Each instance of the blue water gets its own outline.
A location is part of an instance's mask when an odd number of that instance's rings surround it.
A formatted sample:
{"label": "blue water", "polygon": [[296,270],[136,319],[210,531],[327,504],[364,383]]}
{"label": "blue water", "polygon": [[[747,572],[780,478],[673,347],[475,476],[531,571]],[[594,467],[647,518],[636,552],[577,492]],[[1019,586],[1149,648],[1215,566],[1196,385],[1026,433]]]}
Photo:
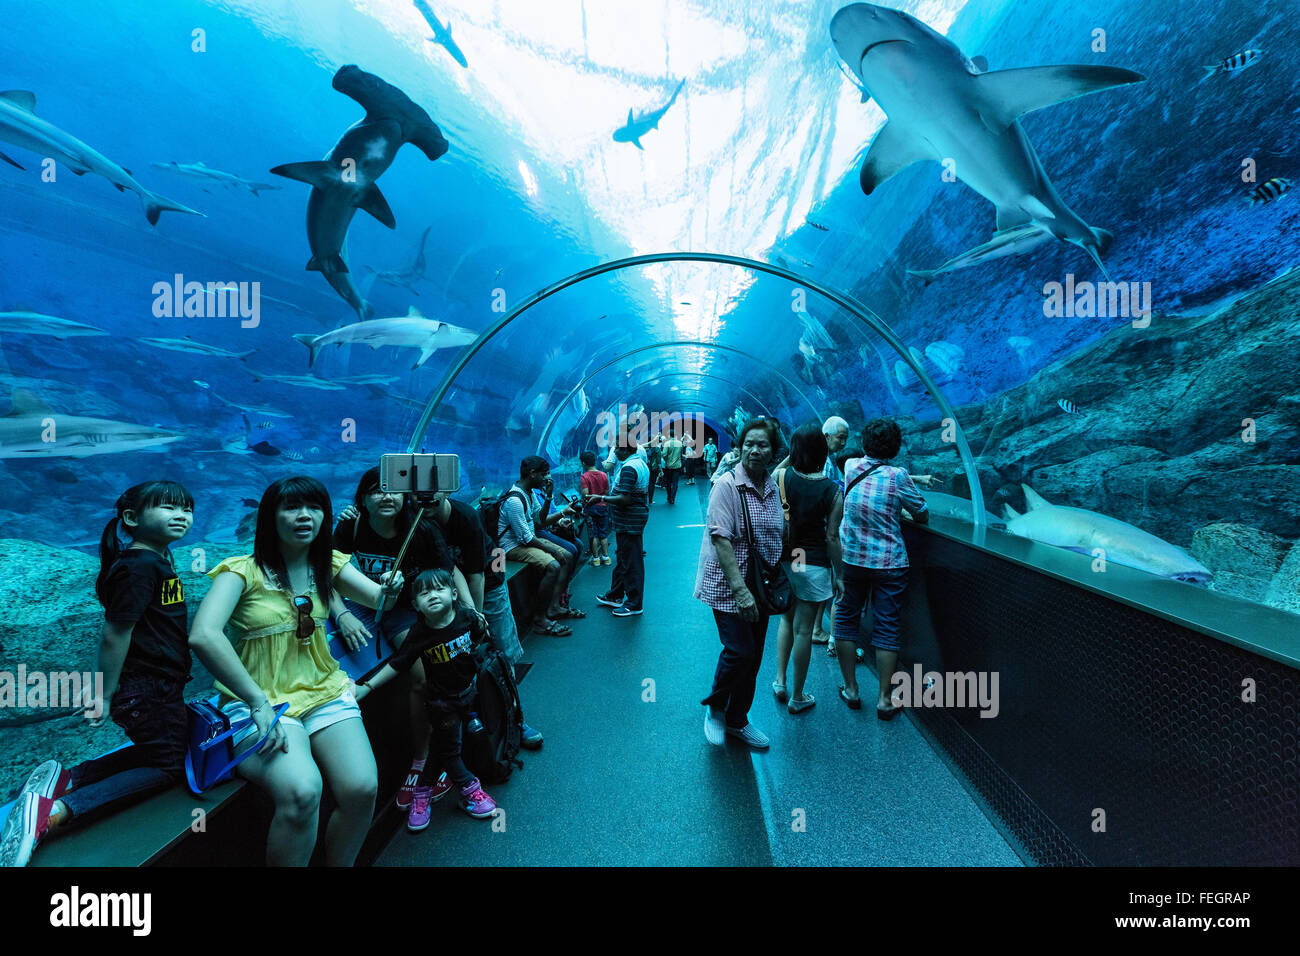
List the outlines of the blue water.
{"label": "blue water", "polygon": [[[921,287],[904,270],[931,267],[986,240],[994,229],[992,205],[963,185],[942,183],[932,163],[906,170],[868,198],[858,190],[856,148],[836,134],[867,127],[828,40],[827,24],[840,3],[566,2],[433,3],[468,58],[464,69],[439,47],[407,0],[11,4],[0,39],[1,87],[35,92],[38,114],[130,170],[145,187],[206,213],[206,219],[169,211],[151,228],[137,198],[92,175],[41,182],[39,156],[0,143],[27,171],[0,164],[0,310],[28,310],[91,324],[112,334],[85,338],[0,334],[2,389],[29,388],[55,410],[177,430],[185,438],[154,451],[2,461],[11,494],[0,510],[0,534],[72,546],[95,538],[118,491],[149,476],[179,477],[197,496],[196,534],[234,524],[270,481],[296,471],[320,476],[341,500],[381,452],[405,450],[422,407],[459,354],[442,350],[417,370],[412,349],[329,348],[311,371],[325,380],[383,373],[391,384],[326,391],[255,380],[248,371],[308,375],[307,352],[291,335],[326,332],[358,317],[307,264],[306,185],[269,174],[273,166],[322,158],[363,111],[329,84],[336,69],[351,62],[399,87],[430,114],[452,147],[434,163],[407,145],[378,183],[398,223],[392,232],[362,211],[352,222],[348,247],[353,277],[381,317],[421,313],[478,333],[538,288],[603,261],[651,251],[712,251],[785,264],[862,300],[923,356],[953,404],[991,397],[1101,336],[1120,319],[1043,319],[1041,286],[1070,272],[1099,279],[1083,252],[1058,242]],[[1156,310],[1191,311],[1258,286],[1298,261],[1300,195],[1252,209],[1239,175],[1243,157],[1257,161],[1259,180],[1300,173],[1295,151],[1297,21],[1292,4],[1098,3],[933,0],[909,5],[995,69],[1063,62],[1114,64],[1141,71],[1148,80],[1026,115],[1022,123],[1063,199],[1088,222],[1118,236],[1106,265],[1115,279],[1150,282]],[[530,311],[482,348],[452,385],[419,446],[461,454],[466,494],[506,483],[523,455],[541,451],[558,467],[594,445],[599,414],[621,404],[702,414],[728,447],[724,424],[737,406],[794,423],[825,415],[832,402],[923,417],[935,410],[914,380],[889,380],[896,358],[846,313],[810,296],[806,309],[835,343],[805,360],[789,282],[695,264],[626,271],[585,282]],[[261,324],[250,329],[229,318],[155,318],[153,286],[179,274],[192,281],[261,282]],[[182,179],[151,164],[196,162],[281,188],[260,194]],[[682,76],[684,91],[640,149],[611,137],[627,116],[661,107]],[[428,225],[427,272],[418,293],[372,281],[365,268],[404,269]],[[251,356],[243,360],[160,350],[139,339],[187,337]],[[1203,65],[1255,46],[1267,54],[1241,75],[1204,78]],[[219,398],[291,416],[245,415]],[[1090,50],[1094,29],[1106,29],[1107,51]],[[953,369],[936,364],[933,355],[961,355]],[[262,441],[282,454],[247,452]]]}

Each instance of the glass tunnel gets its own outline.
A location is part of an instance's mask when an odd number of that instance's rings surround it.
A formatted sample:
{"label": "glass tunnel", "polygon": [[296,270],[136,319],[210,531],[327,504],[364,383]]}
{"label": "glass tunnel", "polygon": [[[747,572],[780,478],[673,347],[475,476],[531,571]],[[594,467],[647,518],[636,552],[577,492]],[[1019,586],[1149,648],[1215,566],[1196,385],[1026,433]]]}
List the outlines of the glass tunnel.
{"label": "glass tunnel", "polygon": [[[1294,6],[1153,0],[895,0],[895,5],[729,0],[72,0],[9,6],[0,44],[0,406],[0,467],[9,493],[0,506],[0,864],[42,866],[189,864],[908,866],[1276,865],[1300,863],[1300,242]],[[320,811],[351,822],[289,841],[260,735],[325,768]],[[767,509],[793,595],[789,620],[760,599],[738,503]],[[382,494],[381,455],[444,455],[439,496]],[[204,786],[192,734],[203,714],[253,758]],[[206,833],[188,831],[194,806],[222,810]],[[469,697],[434,678],[466,663]],[[478,651],[440,636],[463,625]]]}

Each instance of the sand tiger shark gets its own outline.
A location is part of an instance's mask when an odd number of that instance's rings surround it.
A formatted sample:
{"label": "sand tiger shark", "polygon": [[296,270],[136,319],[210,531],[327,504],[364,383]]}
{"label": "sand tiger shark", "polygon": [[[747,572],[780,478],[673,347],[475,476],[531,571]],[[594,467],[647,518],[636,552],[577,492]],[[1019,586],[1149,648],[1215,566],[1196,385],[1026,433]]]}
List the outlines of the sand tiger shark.
{"label": "sand tiger shark", "polygon": [[635,119],[633,109],[629,109],[626,124],[613,133],[613,140],[617,142],[631,142],[639,149],[643,149],[639,141],[640,137],[652,130],[657,128],[659,122],[674,103],[684,84],[684,78],[677,86],[668,102],[662,108],[648,113],[639,119]]}
{"label": "sand tiger shark", "polygon": [[460,66],[467,68],[468,64],[465,56],[452,37],[452,33],[450,19],[445,26],[439,22],[432,9],[425,0],[414,0],[414,5],[425,19],[435,34],[428,40],[444,47]]}
{"label": "sand tiger shark", "polygon": [[1025,113],[1093,92],[1145,80],[1142,74],[1116,67],[1087,65],[1054,65],[988,72],[984,58],[968,59],[954,43],[905,12],[869,3],[855,3],[839,10],[830,21],[832,45],[888,117],[872,142],[860,170],[861,188],[868,195],[895,173],[920,160],[953,161],[955,176],[996,205],[998,232],[1033,223],[1060,239],[1082,247],[1104,273],[1101,257],[1102,237],[1066,205],[1054,188],[1017,118]]}
{"label": "sand tiger shark", "polygon": [[367,115],[347,130],[324,160],[276,166],[270,172],[312,185],[307,208],[307,231],[312,257],[305,268],[321,272],[336,291],[364,320],[374,314],[351,280],[344,249],[348,229],[358,207],[391,229],[396,227],[394,215],[375,182],[387,170],[401,146],[410,141],[433,162],[446,153],[450,145],[427,113],[397,88],[353,65],[345,65],[334,75],[332,86],[364,107]]}
{"label": "sand tiger shark", "polygon": [[[134,191],[140,198],[150,225],[156,225],[162,211],[176,211],[200,216],[204,214],[147,190],[137,182],[129,171],[118,165],[82,141],[35,115],[35,95],[30,91],[11,90],[0,92],[0,140],[33,151],[39,156],[56,159],[78,176],[90,172],[102,176],[120,191]],[[0,158],[19,169],[25,168],[1,152]]]}
{"label": "sand tiger shark", "polygon": [[83,457],[153,448],[180,440],[183,435],[152,426],[138,425],[111,420],[57,413],[30,391],[18,389],[13,392],[11,412],[0,418],[0,459],[64,457]]}
{"label": "sand tiger shark", "polygon": [[1043,543],[1089,555],[1097,548],[1103,549],[1107,561],[1171,579],[1196,584],[1207,584],[1212,578],[1212,572],[1180,548],[1127,522],[1089,510],[1051,504],[1026,485],[1022,485],[1028,509],[1022,516],[1004,504],[1007,532]]}
{"label": "sand tiger shark", "polygon": [[418,348],[422,352],[412,368],[420,368],[438,349],[459,347],[472,343],[477,337],[477,333],[443,322],[426,318],[412,306],[407,316],[375,319],[351,324],[321,335],[305,333],[295,334],[294,338],[309,348],[309,368],[313,366],[320,350],[330,345],[359,344],[368,345],[373,349],[388,346]]}

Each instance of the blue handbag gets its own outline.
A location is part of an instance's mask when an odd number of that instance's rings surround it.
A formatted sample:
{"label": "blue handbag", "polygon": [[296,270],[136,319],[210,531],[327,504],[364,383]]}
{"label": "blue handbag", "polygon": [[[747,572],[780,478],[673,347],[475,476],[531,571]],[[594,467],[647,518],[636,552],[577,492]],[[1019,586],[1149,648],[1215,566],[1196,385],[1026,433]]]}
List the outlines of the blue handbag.
{"label": "blue handbag", "polygon": [[[233,738],[238,733],[254,723],[251,716],[232,722],[228,716],[206,699],[187,702],[189,742],[185,759],[186,780],[190,790],[197,795],[232,778],[235,768],[245,759],[258,751],[269,735],[269,731],[253,746],[238,755],[234,754]],[[285,702],[276,707],[272,729],[291,704]]]}

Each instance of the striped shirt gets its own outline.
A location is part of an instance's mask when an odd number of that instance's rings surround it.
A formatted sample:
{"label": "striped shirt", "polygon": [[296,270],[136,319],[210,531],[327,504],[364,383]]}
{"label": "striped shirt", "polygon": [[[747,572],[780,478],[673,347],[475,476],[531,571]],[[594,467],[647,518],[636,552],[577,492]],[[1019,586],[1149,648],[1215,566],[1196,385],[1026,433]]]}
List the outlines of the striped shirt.
{"label": "striped shirt", "polygon": [[718,478],[711,491],[698,565],[694,596],[718,611],[734,614],[740,613],[717,557],[711,536],[717,535],[731,540],[743,579],[749,567],[749,550],[745,534],[744,517],[740,495],[746,496],[755,538],[763,558],[770,564],[777,564],[781,556],[782,544],[783,514],[777,484],[769,474],[761,493],[740,463],[734,470]]}
{"label": "striped shirt", "polygon": [[627,501],[610,503],[609,512],[615,532],[638,534],[642,532],[648,519],[647,493],[649,486],[649,467],[639,456],[631,455],[623,462],[615,483],[614,494],[631,496]]}
{"label": "striped shirt", "polygon": [[907,568],[909,563],[900,523],[900,510],[904,505],[914,516],[923,513],[927,507],[923,498],[906,470],[869,457],[847,461],[845,475],[847,483],[874,466],[880,465],[871,475],[861,481],[850,491],[845,500],[840,535],[844,563],[863,568],[886,569]]}

